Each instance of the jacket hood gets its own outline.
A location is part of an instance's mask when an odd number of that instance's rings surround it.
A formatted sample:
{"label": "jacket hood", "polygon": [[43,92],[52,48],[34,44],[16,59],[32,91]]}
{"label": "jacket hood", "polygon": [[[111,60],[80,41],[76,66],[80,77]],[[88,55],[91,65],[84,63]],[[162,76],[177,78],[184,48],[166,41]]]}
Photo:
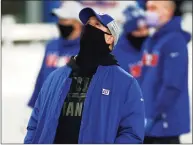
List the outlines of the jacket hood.
{"label": "jacket hood", "polygon": [[160,38],[162,34],[163,35],[167,33],[176,32],[177,32],[181,33],[184,38],[188,44],[189,40],[190,42],[191,37],[190,33],[187,32],[183,30],[181,26],[182,20],[182,18],[178,16],[173,17],[167,24],[166,24],[161,28],[160,28],[158,32],[155,33],[155,37],[159,36]]}

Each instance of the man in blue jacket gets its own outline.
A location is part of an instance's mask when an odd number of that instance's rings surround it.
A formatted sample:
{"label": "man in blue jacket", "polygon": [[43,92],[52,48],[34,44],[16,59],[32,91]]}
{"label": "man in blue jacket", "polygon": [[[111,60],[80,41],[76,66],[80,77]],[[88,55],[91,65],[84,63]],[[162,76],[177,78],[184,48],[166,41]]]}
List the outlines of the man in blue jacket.
{"label": "man in blue jacket", "polygon": [[129,5],[125,11],[124,10],[124,14],[127,20],[126,21],[124,24],[123,28],[123,32],[121,35],[117,45],[116,46],[112,53],[114,54],[120,65],[124,70],[128,72],[134,77],[137,79],[141,76],[140,75],[142,65],[140,60],[141,58],[141,48],[144,41],[147,38],[148,34],[148,30],[147,26],[145,22],[145,14],[144,10],[139,7],[136,2],[136,5]]}
{"label": "man in blue jacket", "polygon": [[77,56],[72,57],[68,65],[56,70],[49,75],[42,88],[28,124],[27,133],[24,143],[58,143],[62,144],[77,143],[135,143],[142,143],[144,135],[144,107],[143,98],[136,80],[126,72],[118,66],[116,59],[110,53],[117,43],[119,35],[119,29],[114,19],[110,16],[106,14],[97,14],[92,8],[85,8],[80,11],[79,16],[80,19],[85,26],[80,39],[80,50]]}
{"label": "man in blue jacket", "polygon": [[52,13],[57,17],[58,17],[58,28],[60,33],[60,37],[56,39],[49,41],[46,47],[45,53],[42,65],[36,81],[35,88],[32,95],[28,105],[33,108],[35,104],[35,102],[37,98],[43,83],[49,74],[53,71],[59,67],[64,66],[69,61],[71,56],[74,55],[78,54],[80,45],[79,43],[81,31],[82,29],[82,25],[78,18],[78,11],[79,11],[83,8],[81,4],[78,2],[71,1],[67,1],[62,4],[60,8],[53,9]]}
{"label": "man in blue jacket", "polygon": [[149,26],[156,28],[156,32],[150,37],[146,41],[144,45],[143,52],[143,57],[142,59],[143,63],[142,76],[140,79],[140,84],[145,101],[145,111],[147,121],[146,126],[146,135],[144,143],[175,143],[173,144],[179,143],[179,136],[190,131],[189,105],[188,84],[188,55],[187,44],[190,39],[190,35],[182,30],[181,25],[181,17],[175,16],[176,6],[174,1],[147,1],[147,22]]}

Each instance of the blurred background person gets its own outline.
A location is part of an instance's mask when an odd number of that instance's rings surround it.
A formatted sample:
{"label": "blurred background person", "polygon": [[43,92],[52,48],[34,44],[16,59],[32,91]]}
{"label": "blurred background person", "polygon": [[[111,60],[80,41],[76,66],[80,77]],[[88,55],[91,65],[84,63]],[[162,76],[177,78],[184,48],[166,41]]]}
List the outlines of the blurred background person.
{"label": "blurred background person", "polygon": [[123,30],[117,45],[116,44],[116,48],[113,51],[113,53],[118,61],[120,65],[124,70],[128,72],[137,79],[139,77],[141,66],[142,65],[140,61],[141,55],[141,48],[144,41],[147,37],[149,33],[145,20],[145,13],[143,9],[139,7],[137,3],[133,4],[135,5],[129,5],[125,11],[124,12],[125,18],[126,16],[126,21],[123,26]]}
{"label": "blurred background person", "polygon": [[58,17],[58,21],[57,25],[60,33],[60,37],[56,39],[49,41],[46,47],[45,55],[43,61],[35,86],[35,88],[31,98],[28,104],[30,107],[34,107],[35,103],[43,83],[47,76],[53,71],[57,68],[65,65],[69,61],[71,56],[78,54],[79,50],[79,46],[80,36],[82,28],[82,25],[78,17],[78,13],[83,7],[79,2],[71,1],[65,1],[67,2],[63,2],[60,8],[57,8],[53,9],[52,14],[57,17]]}
{"label": "blurred background person", "polygon": [[150,37],[146,40],[144,45],[143,52],[143,59],[142,57],[143,65],[142,74],[140,79],[140,83],[144,97],[145,101],[146,115],[146,136],[144,142],[149,144],[153,143],[180,143],[179,136],[190,131],[190,121],[188,85],[188,52],[187,45],[191,38],[190,34],[181,29],[181,18],[179,14],[178,10],[174,1],[147,1],[147,7],[146,20],[148,25],[155,28],[156,32]]}

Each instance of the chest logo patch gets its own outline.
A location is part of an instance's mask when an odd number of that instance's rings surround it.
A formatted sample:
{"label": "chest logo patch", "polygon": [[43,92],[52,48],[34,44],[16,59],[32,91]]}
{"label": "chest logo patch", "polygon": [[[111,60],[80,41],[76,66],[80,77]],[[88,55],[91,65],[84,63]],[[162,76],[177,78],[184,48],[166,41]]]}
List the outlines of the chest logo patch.
{"label": "chest logo patch", "polygon": [[144,53],[144,54],[142,59],[143,65],[150,66],[154,67],[157,66],[159,58],[159,54],[153,53],[152,54],[148,53]]}
{"label": "chest logo patch", "polygon": [[106,89],[102,89],[102,94],[105,95],[109,95],[110,94],[110,90]]}
{"label": "chest logo patch", "polygon": [[129,71],[132,76],[136,78],[140,77],[141,75],[142,64],[140,60],[139,62],[132,64],[129,65]]}

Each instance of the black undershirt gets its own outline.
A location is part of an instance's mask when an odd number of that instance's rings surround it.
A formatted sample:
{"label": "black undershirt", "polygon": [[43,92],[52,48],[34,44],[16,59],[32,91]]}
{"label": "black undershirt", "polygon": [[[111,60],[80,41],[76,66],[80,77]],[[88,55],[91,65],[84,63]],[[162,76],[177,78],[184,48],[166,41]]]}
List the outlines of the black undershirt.
{"label": "black undershirt", "polygon": [[76,77],[72,76],[72,82],[69,93],[68,94],[65,100],[61,113],[55,139],[54,143],[59,144],[78,144],[78,140],[80,127],[81,122],[82,112],[83,106],[88,88],[91,78],[92,77]]}
{"label": "black undershirt", "polygon": [[66,98],[59,118],[59,122],[56,133],[54,144],[78,144],[78,140],[80,127],[82,115],[83,106],[85,99],[87,90],[88,90],[89,85],[92,78],[92,73],[84,75],[80,73],[79,69],[74,68],[76,67],[74,63],[73,66],[73,68],[70,77],[72,80],[71,86]]}

